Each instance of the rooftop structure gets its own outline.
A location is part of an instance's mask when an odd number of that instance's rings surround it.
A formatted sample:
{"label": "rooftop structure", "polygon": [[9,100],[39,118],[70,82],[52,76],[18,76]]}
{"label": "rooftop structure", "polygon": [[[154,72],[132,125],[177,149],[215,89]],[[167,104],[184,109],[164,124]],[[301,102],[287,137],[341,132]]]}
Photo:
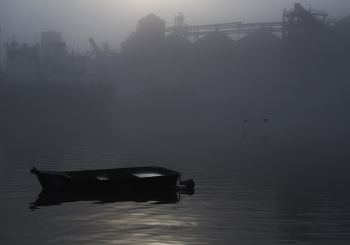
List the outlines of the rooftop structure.
{"label": "rooftop structure", "polygon": [[52,42],[57,44],[62,43],[62,33],[55,31],[49,30],[51,31],[47,31],[41,32],[41,56],[40,54],[41,59],[46,59],[44,58],[50,56],[50,51]]}
{"label": "rooftop structure", "polygon": [[[14,36],[12,41],[4,44],[6,48],[7,58],[6,82],[11,83],[51,83],[90,82],[95,81],[103,75],[102,73],[106,73],[106,69],[102,69],[108,65],[100,66],[103,60],[98,59],[92,60],[92,54],[86,53],[83,55],[75,55],[74,52],[68,54],[67,46],[62,40],[60,32],[52,31],[45,31],[41,33],[41,44],[30,45],[26,43],[22,44],[17,43]],[[115,56],[108,55],[109,62],[108,68],[112,65],[116,67]],[[104,52],[108,53],[108,43],[105,44]],[[109,68],[108,71],[113,70]]]}
{"label": "rooftop structure", "polygon": [[165,21],[160,18],[152,13],[142,18],[138,21],[138,25],[136,34],[138,39],[148,42],[155,42],[164,38],[165,34]]}

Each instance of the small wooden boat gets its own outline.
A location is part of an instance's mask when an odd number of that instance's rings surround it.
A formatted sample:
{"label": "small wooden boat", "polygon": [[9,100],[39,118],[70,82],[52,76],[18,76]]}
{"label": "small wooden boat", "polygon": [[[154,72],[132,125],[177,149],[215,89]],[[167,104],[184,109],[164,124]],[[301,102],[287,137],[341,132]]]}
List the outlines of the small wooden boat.
{"label": "small wooden boat", "polygon": [[30,172],[36,175],[41,185],[44,190],[65,190],[74,191],[81,190],[85,191],[102,190],[126,190],[159,189],[164,189],[175,188],[179,182],[189,188],[194,188],[194,183],[191,179],[183,182],[180,181],[180,173],[175,171],[160,167],[151,166],[149,167],[135,167],[127,168],[105,169],[94,170],[72,171],[39,171],[34,167]]}

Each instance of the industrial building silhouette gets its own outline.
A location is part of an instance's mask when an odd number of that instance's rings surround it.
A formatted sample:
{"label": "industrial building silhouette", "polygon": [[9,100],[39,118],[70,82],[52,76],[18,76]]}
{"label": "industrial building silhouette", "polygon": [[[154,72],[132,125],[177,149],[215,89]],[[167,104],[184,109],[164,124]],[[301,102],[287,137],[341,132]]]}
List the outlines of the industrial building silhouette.
{"label": "industrial building silhouette", "polygon": [[[236,41],[218,29],[207,32],[198,40],[191,42],[185,37],[183,30],[173,28],[170,34],[166,35],[165,21],[154,14],[149,14],[138,21],[138,26],[135,32],[131,33],[129,38],[121,44],[121,53],[125,66],[160,67],[167,68],[174,67],[188,69],[200,66],[204,69],[208,67],[230,67],[235,70],[240,69],[275,69],[284,62],[291,70],[295,70],[295,65],[302,65],[309,69],[323,69],[333,63],[332,69],[345,69],[349,62],[350,53],[349,49],[350,35],[350,15],[328,26],[319,16],[326,16],[325,12],[306,11],[300,4],[295,4],[294,10],[284,12],[285,22],[281,23],[282,27],[282,39],[274,34],[271,28],[262,25]],[[298,26],[298,22],[303,24]]]}

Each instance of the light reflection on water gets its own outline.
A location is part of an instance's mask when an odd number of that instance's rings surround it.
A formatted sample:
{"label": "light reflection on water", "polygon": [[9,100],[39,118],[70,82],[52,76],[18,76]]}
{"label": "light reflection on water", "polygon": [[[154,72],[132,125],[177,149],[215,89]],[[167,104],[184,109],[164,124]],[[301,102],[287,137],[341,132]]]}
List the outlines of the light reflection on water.
{"label": "light reflection on water", "polygon": [[[0,205],[0,237],[4,244],[39,244],[262,244],[275,244],[289,242],[301,243],[315,241],[319,244],[342,244],[350,238],[350,201],[348,190],[342,187],[349,186],[347,175],[348,169],[344,164],[348,157],[342,149],[326,148],[329,152],[323,152],[322,146],[310,147],[307,143],[295,144],[281,140],[275,135],[265,130],[266,137],[261,133],[252,144],[253,132],[244,137],[238,132],[234,132],[227,136],[223,134],[216,138],[209,131],[208,135],[184,135],[172,133],[172,137],[167,136],[162,130],[135,137],[127,137],[127,133],[117,133],[88,130],[77,133],[67,132],[35,133],[15,131],[0,137]],[[99,204],[89,201],[67,203],[30,210],[28,204],[35,201],[41,189],[35,175],[28,174],[31,168],[64,170],[78,169],[110,168],[142,165],[158,165],[179,171],[183,179],[193,178],[196,184],[194,196],[181,195],[179,203],[156,205],[152,202],[119,202]]]}

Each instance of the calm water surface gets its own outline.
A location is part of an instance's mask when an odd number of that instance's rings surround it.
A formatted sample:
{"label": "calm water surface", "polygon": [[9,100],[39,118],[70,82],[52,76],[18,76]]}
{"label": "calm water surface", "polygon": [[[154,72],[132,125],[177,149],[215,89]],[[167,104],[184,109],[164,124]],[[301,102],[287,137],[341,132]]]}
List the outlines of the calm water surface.
{"label": "calm water surface", "polygon": [[[42,120],[30,118],[4,121],[0,134],[0,244],[280,244],[285,243],[348,244],[350,237],[349,145],[348,133],[335,133],[324,131],[311,120],[304,128],[296,127],[302,121],[296,121],[287,127],[275,127],[286,122],[277,117],[264,125],[260,119],[244,124],[240,118],[223,118],[208,119],[198,118],[190,122],[177,117],[154,118],[142,117],[137,120],[130,115],[122,120],[117,118],[101,121],[95,118],[90,120],[58,121],[51,118]],[[155,201],[141,202],[124,202],[100,203],[92,201],[67,202],[60,205],[43,206],[30,210],[30,204],[36,201],[41,190],[38,180],[29,171],[34,166],[40,170],[70,170],[156,165],[182,172],[182,179],[193,178],[196,184],[194,195],[180,195],[177,203],[157,205]]]}

